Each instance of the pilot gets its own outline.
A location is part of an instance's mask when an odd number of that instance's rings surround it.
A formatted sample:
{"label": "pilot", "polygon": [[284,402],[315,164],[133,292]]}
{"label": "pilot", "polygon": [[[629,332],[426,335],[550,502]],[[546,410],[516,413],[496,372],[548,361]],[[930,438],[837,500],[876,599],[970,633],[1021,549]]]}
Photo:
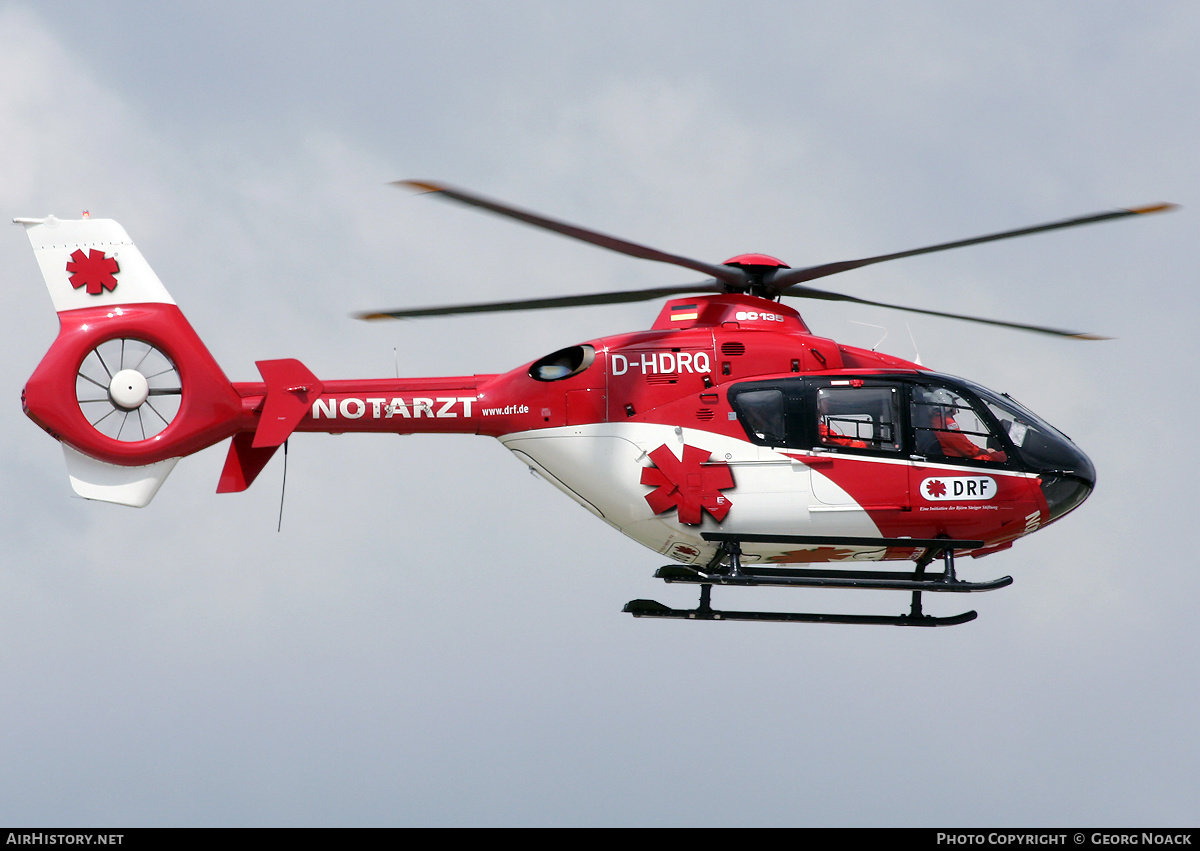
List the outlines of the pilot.
{"label": "pilot", "polygon": [[818,408],[819,412],[818,429],[819,441],[824,444],[843,446],[854,448],[868,448],[868,442],[839,434],[832,430],[829,424],[830,418],[830,397],[823,392],[818,394]]}
{"label": "pilot", "polygon": [[928,429],[935,436],[940,453],[945,456],[989,461],[1002,462],[1006,460],[1006,453],[998,450],[992,451],[978,445],[962,432],[953,415],[958,411],[957,398],[946,389],[925,390],[923,403],[918,403],[918,408],[924,408],[928,413]]}

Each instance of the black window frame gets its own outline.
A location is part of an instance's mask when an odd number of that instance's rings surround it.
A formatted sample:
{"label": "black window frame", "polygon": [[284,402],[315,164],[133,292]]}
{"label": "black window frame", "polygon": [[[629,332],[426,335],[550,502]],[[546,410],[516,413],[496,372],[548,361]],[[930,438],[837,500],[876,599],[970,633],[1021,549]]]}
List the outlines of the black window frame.
{"label": "black window frame", "polygon": [[[728,390],[727,398],[749,441],[753,444],[766,447],[845,454],[861,454],[876,457],[898,457],[906,454],[908,433],[907,410],[908,394],[896,377],[883,375],[866,377],[810,376],[794,376],[738,382]],[[819,438],[817,419],[818,392],[822,389],[843,386],[849,389],[860,387],[885,387],[897,393],[895,408],[897,420],[894,426],[899,434],[898,448],[855,447],[822,442]],[[737,400],[742,394],[766,390],[777,390],[783,392],[784,440],[780,442],[761,436],[751,428],[743,411]]]}
{"label": "black window frame", "polygon": [[[1025,471],[1032,469],[1025,463],[1000,422],[970,382],[938,373],[910,374],[783,376],[773,379],[754,379],[737,382],[728,389],[727,398],[750,443],[760,446],[823,453],[895,458],[978,467],[982,469],[1015,469]],[[825,388],[889,387],[896,392],[898,448],[853,447],[822,442],[819,437],[818,420],[818,391]],[[949,390],[967,402],[976,416],[988,429],[990,447],[993,440],[1006,456],[1005,462],[935,454],[921,454],[916,451],[916,434],[911,412],[917,387]],[[742,393],[768,389],[782,390],[784,414],[784,442],[759,437],[749,427],[736,400]]]}

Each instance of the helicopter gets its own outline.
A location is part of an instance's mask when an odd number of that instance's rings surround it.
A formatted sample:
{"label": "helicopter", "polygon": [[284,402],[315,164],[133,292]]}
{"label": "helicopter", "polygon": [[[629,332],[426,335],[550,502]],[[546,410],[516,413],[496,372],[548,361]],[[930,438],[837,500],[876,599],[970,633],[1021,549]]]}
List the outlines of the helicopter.
{"label": "helicopter", "polygon": [[[955,626],[977,618],[975,610],[948,617],[925,614],[922,594],[985,592],[1010,585],[1011,576],[976,583],[957,577],[955,557],[993,554],[1075,510],[1095,488],[1095,467],[1070,438],[1007,395],[906,360],[815,335],[783,296],[883,307],[1069,338],[1104,339],[1085,333],[872,301],[807,285],[812,280],[885,261],[1171,209],[1171,203],[1121,209],[888,254],[795,269],[766,254],[742,254],[716,264],[679,256],[547,217],[437,182],[400,181],[405,188],[477,208],[633,257],[675,265],[708,276],[698,283],[630,291],[358,313],[367,321],[666,300],[650,329],[608,336],[565,347],[502,374],[322,381],[295,358],[256,361],[262,382],[230,382],[122,226],[108,218],[21,218],[60,321],[60,333],[22,390],[23,411],[62,446],[72,487],[83,498],[139,507],[148,505],[179,459],[229,439],[217,493],[245,491],[294,432],[464,433],[495,437],[523,464],[598,518],[673,562],[654,573],[657,579],[700,586],[697,607],[677,610],[652,600],[631,600],[623,610],[637,617],[921,626]],[[895,615],[723,610],[712,607],[712,586],[895,590],[910,594],[908,611]],[[878,562],[908,563],[908,570],[879,570]]]}

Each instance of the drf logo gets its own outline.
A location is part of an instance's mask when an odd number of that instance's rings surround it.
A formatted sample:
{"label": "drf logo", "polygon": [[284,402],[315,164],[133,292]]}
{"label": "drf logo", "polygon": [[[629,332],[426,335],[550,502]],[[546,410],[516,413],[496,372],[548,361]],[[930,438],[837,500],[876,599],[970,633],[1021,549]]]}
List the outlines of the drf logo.
{"label": "drf logo", "polygon": [[997,493],[997,486],[995,480],[986,476],[944,476],[929,478],[922,481],[919,490],[922,497],[929,501],[980,501],[992,499]]}

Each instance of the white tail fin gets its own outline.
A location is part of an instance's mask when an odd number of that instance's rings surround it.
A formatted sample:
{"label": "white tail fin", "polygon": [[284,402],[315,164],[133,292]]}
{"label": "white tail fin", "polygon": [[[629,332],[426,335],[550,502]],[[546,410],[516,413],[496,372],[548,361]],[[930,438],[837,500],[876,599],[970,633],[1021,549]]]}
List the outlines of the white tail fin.
{"label": "white tail fin", "polygon": [[52,215],[42,219],[21,218],[13,220],[24,226],[57,312],[89,307],[143,303],[175,304],[172,298],[120,224],[110,219],[59,220]]}
{"label": "white tail fin", "polygon": [[75,493],[83,498],[135,507],[144,507],[151,501],[179,459],[171,458],[153,464],[128,467],[109,464],[78,452],[63,442],[62,447],[67,465],[70,482]]}

